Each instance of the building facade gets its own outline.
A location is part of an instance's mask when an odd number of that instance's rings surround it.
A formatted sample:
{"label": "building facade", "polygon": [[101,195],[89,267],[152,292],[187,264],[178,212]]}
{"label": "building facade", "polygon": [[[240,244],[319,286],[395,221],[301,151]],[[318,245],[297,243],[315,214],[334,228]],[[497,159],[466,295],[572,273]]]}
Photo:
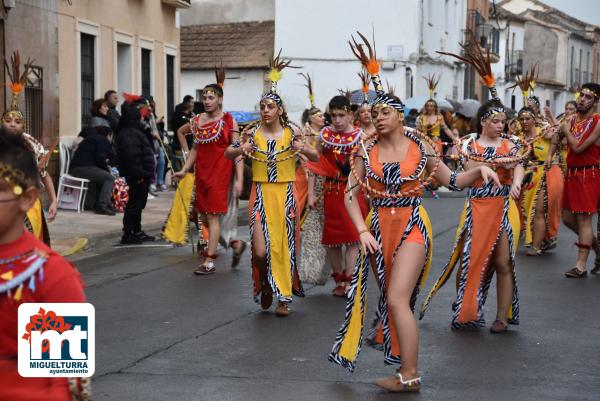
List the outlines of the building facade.
{"label": "building facade", "polygon": [[156,102],[158,116],[167,115],[167,111],[173,108],[179,96],[179,30],[176,16],[178,9],[189,7],[189,1],[177,0],[148,1],[126,0],[105,0],[101,2],[92,0],[82,0],[75,2],[60,2],[58,9],[59,85],[60,105],[60,131],[62,136],[75,136],[90,118],[89,109],[94,99],[102,97],[106,90],[113,89],[119,93],[128,92],[153,96]]}
{"label": "building facade", "polygon": [[562,112],[565,103],[572,99],[582,84],[594,79],[594,73],[599,67],[597,28],[548,6],[537,0],[504,0],[497,5],[497,21],[501,30],[501,61],[493,68],[497,78],[499,92],[505,103],[516,110],[524,106],[520,91],[511,89],[518,77],[535,65],[537,69],[537,76],[535,94],[540,100],[542,107],[547,106],[556,114]]}
{"label": "building facade", "polygon": [[[366,6],[363,1],[331,0],[326,2],[315,0],[294,1],[284,0],[259,0],[251,11],[233,5],[231,0],[220,2],[192,1],[192,8],[182,19],[182,25],[230,24],[250,20],[274,21],[273,43],[267,47],[276,51],[283,49],[282,54],[302,70],[286,70],[279,88],[291,118],[298,120],[301,113],[309,104],[304,81],[296,72],[309,73],[313,79],[316,104],[324,108],[331,97],[338,94],[338,90],[357,90],[361,86],[357,73],[362,69],[347,45],[351,35],[359,31],[371,38],[374,27],[377,53],[382,65],[382,76],[402,99],[428,96],[428,91],[423,76],[434,73],[442,78],[435,93],[437,98],[463,99],[463,67],[448,57],[441,57],[436,50],[460,52],[459,43],[462,39],[465,24],[466,0],[412,0],[400,2],[392,0],[380,0]],[[225,108],[254,111],[261,91],[266,89],[265,73],[268,69],[268,58],[259,65],[240,70],[237,66],[244,62],[247,53],[238,51],[238,60],[230,60],[231,75],[239,75],[240,81],[226,82]],[[210,65],[203,67],[197,62],[182,67],[182,93],[194,95],[198,89],[213,81],[212,66],[219,60],[210,60]],[[231,37],[227,36],[220,42],[223,48],[228,48]],[[219,51],[213,50],[204,54],[208,58]],[[237,86],[246,80],[246,91]],[[181,44],[194,40],[186,35]]]}

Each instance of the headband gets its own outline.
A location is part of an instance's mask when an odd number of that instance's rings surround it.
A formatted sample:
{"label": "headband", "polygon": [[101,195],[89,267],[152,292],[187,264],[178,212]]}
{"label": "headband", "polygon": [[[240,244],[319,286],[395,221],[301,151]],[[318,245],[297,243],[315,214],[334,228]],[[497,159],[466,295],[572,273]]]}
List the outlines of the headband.
{"label": "headband", "polygon": [[496,114],[502,113],[506,113],[506,109],[503,107],[492,107],[482,114],[480,121],[482,122],[492,116]]}

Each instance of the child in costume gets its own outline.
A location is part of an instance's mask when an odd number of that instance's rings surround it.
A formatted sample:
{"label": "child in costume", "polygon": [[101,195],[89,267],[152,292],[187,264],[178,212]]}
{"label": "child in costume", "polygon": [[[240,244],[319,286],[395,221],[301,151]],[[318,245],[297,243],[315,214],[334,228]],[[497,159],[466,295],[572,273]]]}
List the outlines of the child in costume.
{"label": "child in costume", "polygon": [[[0,395],[0,399],[13,401],[26,400],[71,401],[68,378],[24,378],[19,375],[17,365],[18,306],[23,303],[42,302],[85,302],[85,297],[79,275],[74,266],[25,229],[23,222],[26,214],[39,198],[38,189],[38,174],[37,164],[26,142],[20,136],[0,135],[0,203],[2,210],[0,214],[0,317]],[[89,400],[89,380],[83,380],[85,396],[84,400]]]}
{"label": "child in costume", "polygon": [[[223,91],[225,76],[225,67],[216,68],[217,83],[208,85],[202,90],[204,112],[193,117],[189,123],[179,128],[178,133],[182,147],[186,151],[187,145],[183,136],[189,132],[193,132],[194,144],[181,171],[174,174],[174,178],[184,178],[191,167],[195,165],[195,207],[202,219],[208,226],[208,242],[203,261],[193,273],[200,275],[207,275],[215,273],[215,262],[218,242],[222,234],[221,219],[229,212],[237,213],[237,200],[242,192],[243,184],[243,164],[233,162],[225,157],[224,152],[232,142],[232,134],[238,131],[237,123],[230,113],[222,111]],[[246,246],[246,242],[228,237],[224,245],[231,246],[234,252],[232,266],[236,267]],[[175,198],[173,202],[180,202],[181,198]],[[237,223],[233,228],[237,234]]]}
{"label": "child in costume", "polygon": [[27,213],[25,219],[25,224],[28,230],[33,233],[35,237],[50,245],[50,237],[46,220],[52,222],[56,216],[58,207],[57,198],[53,182],[51,176],[46,172],[47,165],[53,149],[56,143],[51,147],[52,149],[47,149],[33,137],[25,132],[25,118],[19,108],[19,98],[22,91],[24,90],[31,62],[29,60],[25,63],[23,73],[20,73],[20,56],[18,51],[15,51],[11,58],[11,68],[7,70],[12,83],[10,87],[12,94],[10,109],[3,114],[2,121],[2,125],[4,129],[4,134],[9,135],[20,135],[24,138],[29,149],[34,155],[36,161],[40,179],[43,187],[47,194],[50,202],[46,215],[43,210],[41,201],[39,198]]}

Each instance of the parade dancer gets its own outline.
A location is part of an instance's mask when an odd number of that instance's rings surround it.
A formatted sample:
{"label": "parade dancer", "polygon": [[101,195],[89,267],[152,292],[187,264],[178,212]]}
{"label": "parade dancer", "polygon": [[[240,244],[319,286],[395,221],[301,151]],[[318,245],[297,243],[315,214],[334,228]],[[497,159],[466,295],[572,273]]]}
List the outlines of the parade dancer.
{"label": "parade dancer", "polygon": [[417,129],[425,133],[432,138],[436,145],[436,149],[438,153],[443,154],[443,144],[441,136],[442,130],[454,143],[459,139],[446,124],[444,119],[434,98],[435,92],[440,78],[434,74],[423,78],[426,80],[429,94],[429,98],[424,105],[418,118],[416,124]]}
{"label": "parade dancer", "polygon": [[[182,146],[185,152],[185,135],[192,132],[194,144],[182,169],[173,176],[177,178],[184,178],[191,166],[195,165],[195,206],[203,221],[207,222],[208,228],[208,244],[204,254],[204,260],[193,273],[199,275],[205,275],[214,274],[216,270],[214,262],[217,257],[217,248],[219,239],[222,235],[220,219],[227,213],[229,208],[237,209],[237,200],[242,193],[243,185],[243,164],[234,162],[224,156],[224,151],[232,144],[233,133],[238,131],[237,123],[231,114],[222,110],[225,70],[223,66],[216,68],[217,83],[206,85],[202,92],[204,112],[193,117],[191,121],[180,128],[177,133]],[[239,263],[240,257],[246,246],[244,241],[233,239],[224,244],[231,246],[233,250],[232,266],[235,267]],[[235,179],[233,175],[235,168]]]}
{"label": "parade dancer", "polygon": [[362,70],[358,75],[361,81],[361,90],[364,97],[363,101],[356,112],[355,121],[354,125],[359,128],[363,131],[364,135],[368,135],[373,134],[376,130],[373,123],[371,116],[371,106],[369,103],[369,77],[368,72]]}
{"label": "parade dancer", "polygon": [[[323,176],[311,172],[303,162],[303,168],[307,178],[307,203],[300,219],[301,238],[299,272],[300,280],[304,283],[323,285],[326,281],[328,276],[325,248],[321,244],[323,228]],[[314,95],[312,89],[312,80],[308,74],[301,74],[307,81],[307,87],[309,91],[309,99],[311,107],[303,112],[302,119],[304,134],[312,147],[316,146],[317,139],[325,121],[323,113],[314,103]]]}
{"label": "parade dancer", "polygon": [[521,162],[530,154],[530,147],[525,141],[514,136],[505,136],[503,132],[506,120],[505,109],[497,96],[489,56],[484,56],[474,37],[469,44],[463,46],[464,56],[442,52],[438,53],[452,56],[474,66],[489,88],[492,98],[480,107],[477,114],[478,128],[476,133],[463,138],[459,150],[466,162],[465,171],[482,166],[489,166],[496,170],[502,184],[498,189],[479,181],[469,188],[467,201],[459,223],[455,245],[449,261],[422,306],[421,319],[432,298],[448,280],[457,264],[457,296],[453,306],[452,327],[456,329],[481,327],[485,325],[483,309],[493,274],[497,275],[497,316],[491,327],[493,333],[505,332],[510,324],[519,324],[519,302],[515,270],[515,256],[520,230],[520,215],[516,202],[519,198],[524,171]]}
{"label": "parade dancer", "polygon": [[313,161],[318,160],[318,152],[307,143],[300,130],[293,126],[288,119],[282,100],[276,90],[283,69],[289,66],[290,62],[280,58],[281,50],[271,63],[271,70],[268,76],[271,82],[271,88],[260,100],[261,119],[259,123],[248,126],[241,135],[233,132],[233,144],[226,149],[225,156],[233,160],[243,155],[252,159],[252,177],[253,183],[249,203],[249,222],[252,245],[252,276],[254,284],[254,295],[264,309],[270,308],[274,294],[278,301],[275,312],[279,316],[289,316],[288,304],[292,301],[292,294],[299,296],[304,295],[297,271],[297,248],[299,244],[299,221],[294,184],[296,177],[296,157],[301,154]]}
{"label": "parade dancer", "polygon": [[[39,199],[38,187],[39,179],[38,165],[30,149],[30,144],[21,136],[2,134],[0,138],[0,203],[2,211],[0,215],[0,317],[0,399],[16,401],[23,400],[46,400],[69,401],[73,399],[90,401],[90,379],[48,378],[23,378],[18,372],[18,339],[18,307],[24,303],[48,303],[85,302],[82,284],[78,273],[74,266],[25,229],[24,222],[26,214]],[[75,395],[70,393],[70,383],[74,384]],[[43,323],[52,325],[51,317]]]}
{"label": "parade dancer", "polygon": [[[355,147],[350,159],[351,173],[345,197],[345,205],[355,227],[359,232],[362,249],[354,270],[344,322],[337,336],[329,359],[353,371],[362,343],[367,301],[367,280],[370,268],[370,258],[374,259],[375,275],[381,292],[377,310],[376,342],[382,343],[386,363],[402,365],[392,377],[379,380],[375,384],[389,391],[398,392],[420,391],[421,382],[417,369],[418,350],[418,328],[412,312],[418,291],[424,282],[431,262],[432,242],[432,230],[427,213],[421,204],[424,187],[433,178],[454,189],[467,186],[481,178],[485,183],[498,184],[497,175],[488,167],[480,166],[464,173],[451,172],[445,164],[441,163],[432,140],[424,134],[404,126],[404,106],[399,98],[384,93],[378,73],[379,67],[375,53],[365,37],[359,33],[365,44],[359,44],[353,40],[352,49],[371,75],[377,96],[371,112],[377,131],[367,138],[368,145]],[[370,194],[373,209],[366,222],[358,200],[362,197],[361,188]],[[365,54],[365,45],[370,55]]]}
{"label": "parade dancer", "polygon": [[47,172],[46,168],[52,152],[58,142],[51,146],[51,149],[47,149],[33,137],[25,132],[25,118],[19,108],[19,98],[22,91],[24,90],[30,66],[30,61],[26,62],[22,74],[20,71],[20,56],[18,51],[15,51],[11,57],[11,64],[7,71],[11,80],[10,88],[12,95],[10,109],[3,114],[2,120],[2,124],[5,134],[21,135],[24,138],[30,150],[35,156],[42,185],[48,195],[49,205],[47,212],[45,214],[40,199],[38,199],[27,213],[25,219],[25,225],[30,232],[37,238],[43,241],[46,245],[50,246],[50,237],[46,220],[50,223],[55,219],[58,207],[57,198],[53,182],[51,177]]}
{"label": "parade dancer", "polygon": [[[597,213],[600,206],[600,133],[600,114],[593,112],[600,98],[600,85],[593,83],[587,83],[583,85],[576,103],[577,112],[574,118],[560,125],[560,136],[566,137],[568,144],[568,151],[566,161],[567,167],[562,204],[563,212],[562,216],[564,224],[578,235],[578,257],[574,267],[565,273],[566,277],[573,278],[583,278],[587,276],[587,270],[586,266],[588,255],[593,247],[596,251],[596,261],[591,273],[598,273],[600,269],[600,261],[597,241],[594,237],[592,222],[593,215]],[[561,140],[557,135],[557,141]]]}
{"label": "parade dancer", "polygon": [[[359,128],[355,128],[352,123],[353,115],[349,99],[343,95],[333,96],[329,103],[328,109],[331,120],[331,126],[326,127],[321,130],[317,144],[317,149],[321,155],[320,163],[308,163],[307,167],[316,174],[321,174],[325,176],[323,187],[324,221],[322,243],[326,248],[328,257],[332,267],[332,274],[336,285],[331,294],[340,297],[345,297],[350,283],[353,267],[359,251],[359,235],[344,207],[344,191],[346,187],[349,172],[349,155],[363,138],[364,132]],[[364,195],[360,195],[356,198],[364,217],[368,211]]]}

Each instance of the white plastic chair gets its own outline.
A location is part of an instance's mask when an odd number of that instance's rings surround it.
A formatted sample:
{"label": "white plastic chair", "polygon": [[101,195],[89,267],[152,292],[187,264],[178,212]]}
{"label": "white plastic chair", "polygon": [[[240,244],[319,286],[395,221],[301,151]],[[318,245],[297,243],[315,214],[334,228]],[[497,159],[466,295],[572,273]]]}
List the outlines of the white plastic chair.
{"label": "white plastic chair", "polygon": [[60,145],[60,174],[57,198],[59,209],[61,206],[61,200],[64,196],[66,188],[77,189],[79,193],[77,203],[77,212],[79,213],[83,210],[89,184],[90,180],[73,176],[68,173],[70,162],[70,151],[67,145],[61,142]]}

